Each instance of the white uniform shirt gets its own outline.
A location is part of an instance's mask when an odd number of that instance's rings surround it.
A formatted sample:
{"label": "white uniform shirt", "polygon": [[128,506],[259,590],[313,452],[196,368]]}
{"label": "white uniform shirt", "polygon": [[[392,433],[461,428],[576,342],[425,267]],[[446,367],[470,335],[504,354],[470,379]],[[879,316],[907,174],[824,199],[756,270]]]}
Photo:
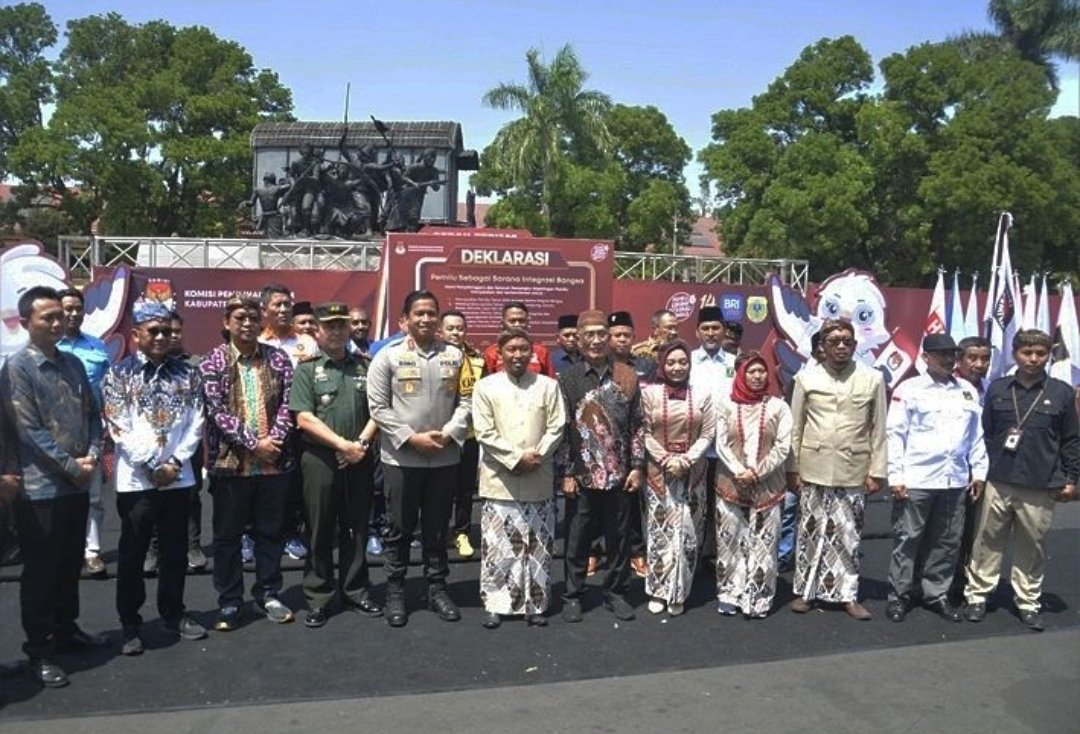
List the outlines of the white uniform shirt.
{"label": "white uniform shirt", "polygon": [[896,388],[889,406],[887,424],[888,460],[888,481],[891,486],[903,485],[909,488],[936,489],[966,487],[971,479],[985,480],[988,469],[988,460],[983,437],[980,400],[976,389],[967,380],[952,378],[946,383],[938,383],[928,375],[921,375],[905,381]]}
{"label": "white uniform shirt", "polygon": [[[710,355],[702,346],[693,350],[690,356],[691,369],[688,383],[695,394],[711,396],[713,407],[730,399],[735,371],[734,364],[735,356],[729,355],[721,348],[714,354]],[[717,458],[717,451],[711,442],[705,456],[710,459]]]}

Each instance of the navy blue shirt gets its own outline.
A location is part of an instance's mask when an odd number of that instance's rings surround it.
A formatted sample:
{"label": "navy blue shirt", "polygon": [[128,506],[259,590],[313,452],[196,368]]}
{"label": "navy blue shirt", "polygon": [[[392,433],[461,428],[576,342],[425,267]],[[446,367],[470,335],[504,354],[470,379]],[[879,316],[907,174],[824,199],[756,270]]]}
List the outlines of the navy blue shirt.
{"label": "navy blue shirt", "polygon": [[[1047,376],[1031,387],[1025,387],[1014,375],[1000,378],[991,383],[985,397],[982,420],[989,459],[988,480],[1036,488],[1059,489],[1066,484],[1076,484],[1080,468],[1080,430],[1073,387],[1064,382]],[[1020,417],[1028,416],[1022,425],[1022,434],[1015,452],[1004,451],[1004,443],[1011,429],[1017,426],[1017,409]]]}

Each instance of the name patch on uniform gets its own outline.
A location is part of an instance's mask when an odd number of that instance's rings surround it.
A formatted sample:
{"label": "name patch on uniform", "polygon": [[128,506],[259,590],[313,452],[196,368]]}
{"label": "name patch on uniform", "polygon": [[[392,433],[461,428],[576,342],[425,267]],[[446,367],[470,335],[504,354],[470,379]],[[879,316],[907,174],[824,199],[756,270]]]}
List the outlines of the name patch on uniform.
{"label": "name patch on uniform", "polygon": [[395,373],[396,379],[404,381],[407,380],[417,380],[421,379],[421,369],[418,367],[404,367],[399,366]]}

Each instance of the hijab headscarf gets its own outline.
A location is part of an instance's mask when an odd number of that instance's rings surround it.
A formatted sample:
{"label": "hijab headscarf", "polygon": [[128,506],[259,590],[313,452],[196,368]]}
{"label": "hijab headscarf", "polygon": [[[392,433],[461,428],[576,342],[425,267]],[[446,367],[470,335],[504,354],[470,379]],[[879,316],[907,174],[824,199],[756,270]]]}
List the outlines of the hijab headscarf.
{"label": "hijab headscarf", "polygon": [[[767,363],[759,352],[748,352],[737,368],[734,379],[731,396],[733,402],[737,404],[748,405],[762,402],[769,397],[770,378]],[[756,364],[760,364],[766,368],[766,381],[761,390],[757,391],[751,389],[748,383],[746,375],[749,368]]]}
{"label": "hijab headscarf", "polygon": [[673,381],[666,371],[666,361],[669,355],[676,351],[683,351],[689,360],[691,352],[689,345],[680,339],[676,339],[665,344],[659,348],[657,355],[656,377],[665,387],[665,391],[670,399],[685,400],[689,381],[689,371],[686,379],[678,382]]}

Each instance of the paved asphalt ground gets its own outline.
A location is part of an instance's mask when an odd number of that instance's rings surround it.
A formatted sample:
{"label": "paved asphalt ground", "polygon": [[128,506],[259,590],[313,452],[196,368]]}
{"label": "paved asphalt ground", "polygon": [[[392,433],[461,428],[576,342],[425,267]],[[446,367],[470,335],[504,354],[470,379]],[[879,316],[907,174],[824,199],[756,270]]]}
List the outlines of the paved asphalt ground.
{"label": "paved asphalt ground", "polygon": [[[719,617],[712,606],[712,579],[699,575],[686,614],[674,620],[647,614],[640,580],[633,589],[639,619],[619,624],[590,597],[582,625],[565,625],[555,616],[547,628],[527,628],[521,621],[507,621],[495,632],[481,628],[476,561],[453,563],[451,592],[463,607],[463,620],[449,625],[420,609],[424,590],[418,568],[410,569],[409,604],[414,611],[406,628],[392,631],[382,620],[339,614],[320,630],[307,630],[300,622],[278,627],[250,612],[242,629],[198,642],[167,642],[151,607],[144,610],[148,651],[140,658],[122,658],[115,649],[58,658],[73,680],[68,689],[43,690],[25,675],[0,677],[5,706],[0,709],[1,732],[189,732],[431,731],[438,732],[584,732],[771,731],[1073,732],[1080,717],[1080,504],[1061,506],[1048,541],[1049,559],[1044,598],[1048,630],[1040,635],[1023,630],[1012,613],[1007,586],[994,597],[997,607],[982,624],[951,624],[917,609],[900,625],[884,619],[888,551],[888,502],[869,504],[864,544],[862,594],[876,619],[859,624],[838,611],[816,611],[802,617],[788,612],[791,574],[782,577],[777,611],[761,622]],[[83,628],[118,636],[113,581],[83,581]],[[0,661],[18,660],[21,638],[14,568],[0,571]],[[188,577],[188,607],[208,625],[213,618],[214,596],[208,575]],[[303,606],[298,565],[285,572],[285,600],[295,608]],[[112,511],[106,523],[106,547],[115,547],[116,520]],[[376,598],[384,592],[382,568],[373,568]]]}

